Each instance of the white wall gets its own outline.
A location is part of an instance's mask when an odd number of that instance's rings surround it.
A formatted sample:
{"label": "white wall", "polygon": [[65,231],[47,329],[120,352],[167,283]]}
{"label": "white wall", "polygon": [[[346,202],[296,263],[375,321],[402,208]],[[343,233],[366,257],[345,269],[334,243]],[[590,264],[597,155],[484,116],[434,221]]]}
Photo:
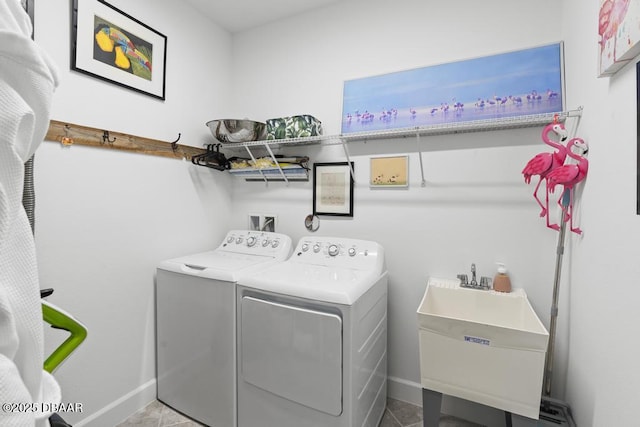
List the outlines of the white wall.
{"label": "white wall", "polygon": [[[377,240],[385,247],[389,274],[389,354],[390,396],[420,403],[416,311],[429,275],[450,277],[469,272],[470,263],[475,262],[481,275],[494,276],[496,260],[506,262],[515,286],[525,288],[540,318],[548,325],[554,273],[557,233],[546,228],[531,194],[533,188],[524,184],[520,170],[535,153],[547,150],[540,138],[541,128],[423,137],[426,188],[420,187],[419,162],[414,139],[349,144],[356,171],[354,219],[322,219],[318,234],[346,236]],[[555,1],[527,2],[485,1],[480,8],[476,2],[427,2],[404,0],[399,2],[351,1],[234,35],[235,114],[261,120],[285,115],[312,114],[322,120],[327,134],[340,133],[342,86],[344,80],[525,48],[560,41],[562,20]],[[280,230],[296,239],[309,233],[303,227],[304,218],[312,209],[312,183],[270,184],[234,182],[232,227],[247,226],[247,212],[277,213]],[[410,153],[411,184],[408,190],[375,191],[368,188],[369,157],[383,153]],[[499,425],[503,419],[502,413],[477,407],[472,409],[455,399],[447,399],[444,410],[487,425]],[[558,347],[556,393],[563,394],[567,352],[566,344],[567,308],[562,304]],[[313,161],[344,161],[346,157],[339,146],[288,148],[289,153],[308,154]]]}
{"label": "white wall", "polygon": [[[608,79],[596,79],[598,1],[564,1],[511,2],[496,0],[478,2],[350,1],[230,37],[183,4],[145,0],[111,2],[168,36],[167,101],[163,102],[69,71],[68,0],[37,1],[36,37],[60,66],[62,81],[54,103],[53,118],[171,141],[181,131],[183,143],[199,146],[209,139],[203,123],[214,117],[237,116],[259,119],[304,113],[314,114],[324,122],[326,133],[338,134],[343,80],[485,55],[564,40],[569,108],[585,107],[578,134],[589,142],[591,167],[578,216],[585,235],[569,238],[562,287],[554,395],[569,401],[579,426],[635,425],[639,374],[633,367],[640,356],[636,335],[638,289],[638,218],[635,214],[636,104],[633,64]],[[80,147],[65,149],[46,141],[36,157],[37,240],[42,286],[57,288],[51,300],[72,312],[90,327],[89,339],[57,373],[67,402],[84,402],[85,413],[68,417],[73,422],[106,410],[105,421],[142,406],[140,395],[153,398],[153,356],[153,269],[158,260],[210,247],[230,227],[246,227],[246,212],[278,213],[280,230],[296,239],[307,234],[302,221],[311,210],[311,184],[247,183],[174,160]],[[452,276],[476,262],[482,274],[492,275],[495,260],[506,261],[515,285],[525,288],[540,318],[548,325],[557,235],[543,226],[529,188],[522,183],[520,171],[527,159],[540,150],[539,128],[422,138],[427,186],[421,189],[415,141],[397,140],[351,145],[357,178],[355,216],[352,220],[323,219],[318,234],[376,239],[386,247],[390,274],[389,364],[392,396],[413,400],[419,377],[414,313],[428,275]],[[384,153],[410,153],[411,187],[406,191],[371,191],[367,186],[369,156]],[[313,161],[343,161],[341,148],[316,146],[291,150],[310,155]],[[495,426],[495,414],[477,408],[476,419]],[[448,412],[469,414],[460,402],[448,400]],[[49,334],[48,349],[56,344]]]}
{"label": "white wall", "polygon": [[585,230],[584,238],[572,238],[570,268],[570,356],[566,398],[571,403],[578,426],[638,425],[637,409],[639,405],[640,371],[636,368],[640,356],[640,345],[637,339],[639,317],[637,303],[640,299],[640,288],[636,285],[640,272],[638,238],[640,234],[640,219],[636,214],[637,129],[636,76],[635,65],[637,58],[610,78],[597,79],[597,37],[599,2],[572,0],[562,3],[563,34],[566,44],[568,94],[572,102],[586,106],[579,132],[590,145],[590,169],[583,195],[582,208],[582,224]]}
{"label": "white wall", "polygon": [[[64,402],[82,402],[84,411],[80,414],[65,414],[66,420],[75,424],[82,419],[93,425],[111,426],[155,398],[154,289],[155,266],[163,259],[213,248],[226,232],[230,214],[229,177],[217,171],[196,166],[184,161],[111,150],[74,146],[65,149],[55,142],[44,142],[36,155],[35,170],[37,201],[36,236],[42,287],[54,287],[56,292],[49,300],[70,312],[89,327],[88,338],[72,357],[55,373],[63,389]],[[36,39],[51,55],[59,67],[62,82],[55,95],[52,119],[168,141],[174,140],[181,133],[180,143],[200,147],[211,140],[205,122],[224,114],[230,86],[231,36],[182,3],[145,0],[109,2],[167,36],[166,101],[161,101],[70,70],[69,0],[36,1]],[[67,334],[48,333],[46,347],[50,352]]]}

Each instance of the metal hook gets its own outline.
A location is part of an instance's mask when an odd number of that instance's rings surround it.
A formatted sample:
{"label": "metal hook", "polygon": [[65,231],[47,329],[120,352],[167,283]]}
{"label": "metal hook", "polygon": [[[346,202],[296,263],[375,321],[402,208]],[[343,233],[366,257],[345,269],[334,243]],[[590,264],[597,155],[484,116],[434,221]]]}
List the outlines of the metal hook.
{"label": "metal hook", "polygon": [[113,140],[110,140],[109,137],[109,131],[105,130],[103,131],[103,135],[102,137],[103,143],[111,143],[115,142],[117,138],[113,136]]}
{"label": "metal hook", "polygon": [[180,134],[179,132],[178,137],[175,141],[171,142],[171,146],[173,151],[175,152],[177,149],[177,142],[180,140],[181,136],[181,132]]}
{"label": "metal hook", "polygon": [[70,128],[69,125],[65,125],[64,128],[64,136],[62,136],[60,141],[63,146],[69,146],[73,144],[74,142],[73,137],[72,139],[69,135]]}

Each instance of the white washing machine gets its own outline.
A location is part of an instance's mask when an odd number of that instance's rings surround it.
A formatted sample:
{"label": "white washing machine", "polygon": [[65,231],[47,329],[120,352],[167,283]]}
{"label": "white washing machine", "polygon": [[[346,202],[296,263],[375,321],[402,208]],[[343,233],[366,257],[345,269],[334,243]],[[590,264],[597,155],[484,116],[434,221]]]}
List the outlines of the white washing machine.
{"label": "white washing machine", "polygon": [[386,405],[387,353],[387,273],[385,268],[383,248],[375,242],[342,238],[316,237],[301,239],[290,259],[239,280],[237,289],[238,365],[238,427],[377,427],[381,419]]}
{"label": "white washing machine", "polygon": [[233,230],[229,232],[221,244],[215,250],[161,262],[157,269],[156,322],[157,391],[158,399],[180,412],[211,427],[236,427],[236,314],[235,305],[236,281],[243,276],[287,259],[291,253],[292,243],[290,237],[277,233]]}

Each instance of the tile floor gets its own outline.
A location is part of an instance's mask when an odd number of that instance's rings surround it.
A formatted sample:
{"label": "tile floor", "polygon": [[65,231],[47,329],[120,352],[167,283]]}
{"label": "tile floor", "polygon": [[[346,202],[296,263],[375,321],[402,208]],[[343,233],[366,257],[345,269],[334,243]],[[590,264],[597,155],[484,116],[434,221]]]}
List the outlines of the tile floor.
{"label": "tile floor", "polygon": [[[186,417],[157,401],[154,401],[119,424],[115,427],[132,427],[136,426],[149,427],[201,427],[202,425]],[[422,427],[422,411],[421,407],[397,400],[389,398],[387,401],[387,407],[379,427]],[[440,420],[439,427],[483,427],[478,424],[469,422],[453,417],[443,415]]]}

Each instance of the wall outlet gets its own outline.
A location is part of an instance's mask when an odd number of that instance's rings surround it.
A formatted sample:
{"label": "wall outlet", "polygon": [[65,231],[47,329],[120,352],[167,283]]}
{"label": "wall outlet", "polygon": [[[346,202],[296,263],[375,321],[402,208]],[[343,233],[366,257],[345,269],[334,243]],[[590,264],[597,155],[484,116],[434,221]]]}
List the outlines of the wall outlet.
{"label": "wall outlet", "polygon": [[260,228],[260,216],[251,214],[249,216],[249,230],[259,230]]}
{"label": "wall outlet", "polygon": [[275,232],[277,223],[277,216],[272,214],[249,214],[249,229],[251,230],[260,231]]}
{"label": "wall outlet", "polygon": [[275,232],[276,225],[276,221],[277,217],[273,215],[266,215],[262,218],[264,218],[261,229],[262,231]]}

